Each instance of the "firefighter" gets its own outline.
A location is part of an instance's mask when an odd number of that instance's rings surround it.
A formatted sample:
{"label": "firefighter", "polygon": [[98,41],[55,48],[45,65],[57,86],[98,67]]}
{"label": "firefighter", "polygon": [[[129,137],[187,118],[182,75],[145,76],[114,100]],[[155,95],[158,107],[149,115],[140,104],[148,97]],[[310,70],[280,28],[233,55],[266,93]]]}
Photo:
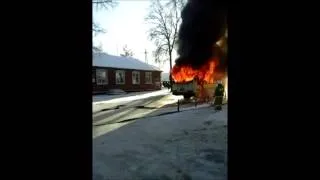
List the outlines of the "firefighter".
{"label": "firefighter", "polygon": [[224,86],[223,86],[221,81],[218,81],[217,86],[214,93],[214,99],[215,97],[214,104],[215,110],[220,110],[222,109],[222,105],[224,93]]}

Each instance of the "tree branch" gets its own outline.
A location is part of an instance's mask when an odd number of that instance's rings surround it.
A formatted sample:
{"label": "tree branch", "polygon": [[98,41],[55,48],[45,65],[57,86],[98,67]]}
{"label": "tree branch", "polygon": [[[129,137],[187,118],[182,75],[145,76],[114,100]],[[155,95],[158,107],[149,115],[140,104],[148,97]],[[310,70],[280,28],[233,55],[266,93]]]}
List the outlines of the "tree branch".
{"label": "tree branch", "polygon": [[93,0],[92,2],[93,6],[94,6],[98,9],[107,9],[115,7],[117,4],[118,3],[114,0]]}
{"label": "tree branch", "polygon": [[108,4],[114,2],[111,0],[95,0],[91,2],[94,4]]}
{"label": "tree branch", "polygon": [[158,5],[159,7],[158,12],[161,19],[161,21],[160,21],[163,26],[164,30],[164,33],[166,34],[166,38],[170,43],[170,34],[169,34],[167,26],[166,21],[164,18],[163,13],[164,9],[163,11],[163,6],[161,4],[159,0],[157,0]]}
{"label": "tree branch", "polygon": [[175,9],[176,21],[174,25],[174,28],[173,41],[171,49],[173,49],[176,42],[178,30],[178,26],[181,19],[182,18],[178,17],[178,12],[176,7]]}
{"label": "tree branch", "polygon": [[92,30],[94,34],[94,36],[95,36],[100,33],[105,33],[106,32],[105,29],[102,28],[97,24],[93,22],[92,26]]}
{"label": "tree branch", "polygon": [[[153,54],[157,63],[158,62],[165,61],[172,58],[172,53],[174,49],[174,45],[176,44],[179,24],[181,19],[179,11],[180,12],[182,8],[182,2],[187,0],[170,0],[170,2],[162,5],[160,0],[154,0],[150,8],[150,11],[145,20],[150,24],[154,26],[149,30],[148,34],[150,39],[155,42],[156,48]],[[170,61],[170,69],[171,67],[171,63]]]}

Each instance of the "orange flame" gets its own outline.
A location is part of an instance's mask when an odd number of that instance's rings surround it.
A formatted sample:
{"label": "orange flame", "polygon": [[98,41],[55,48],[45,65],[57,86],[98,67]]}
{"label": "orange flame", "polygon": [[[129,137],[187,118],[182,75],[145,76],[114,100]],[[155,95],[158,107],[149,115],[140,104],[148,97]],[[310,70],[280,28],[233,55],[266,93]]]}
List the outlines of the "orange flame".
{"label": "orange flame", "polygon": [[198,83],[213,83],[214,81],[214,72],[217,61],[218,62],[216,58],[211,58],[211,59],[207,61],[207,63],[202,66],[198,69],[195,69],[190,66],[191,65],[181,66],[174,66],[171,72],[171,75],[173,79],[176,83],[181,83],[191,81],[196,78],[198,81]]}
{"label": "orange flame", "polygon": [[198,97],[200,102],[208,101],[212,100],[213,92],[209,92],[204,86],[209,83],[209,84],[213,84],[215,79],[216,78],[217,78],[218,73],[215,73],[215,68],[217,64],[218,60],[216,57],[213,57],[207,61],[207,63],[202,66],[198,69],[193,69],[190,65],[180,66],[174,66],[171,72],[171,75],[173,79],[176,83],[180,83],[192,81],[192,80],[196,79],[197,83],[199,86],[199,92]]}

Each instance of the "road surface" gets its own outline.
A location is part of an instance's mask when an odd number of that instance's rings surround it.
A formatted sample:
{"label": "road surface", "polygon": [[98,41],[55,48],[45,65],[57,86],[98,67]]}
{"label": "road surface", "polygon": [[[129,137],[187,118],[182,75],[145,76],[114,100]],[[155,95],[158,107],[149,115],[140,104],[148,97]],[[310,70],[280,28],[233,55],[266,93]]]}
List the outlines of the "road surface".
{"label": "road surface", "polygon": [[[137,99],[127,102],[129,101],[110,102],[112,103],[100,104],[105,108],[99,108],[95,107],[96,111],[93,111],[93,136],[95,137],[99,135],[102,135],[104,130],[105,126],[116,123],[126,121],[124,120],[140,118],[153,115],[152,116],[163,113],[165,111],[160,107],[170,104],[176,103],[178,100],[184,98],[181,96],[176,96],[166,93],[167,94],[162,94],[154,96],[146,97],[141,99]],[[171,110],[177,110],[174,106]],[[95,104],[94,106],[100,106],[96,104]],[[168,111],[167,107],[165,110]]]}
{"label": "road surface", "polygon": [[[162,115],[164,114],[177,112],[177,108],[176,104],[178,100],[182,100],[184,96],[175,96],[171,94],[168,90],[162,91],[158,91],[131,96],[125,96],[113,98],[107,97],[106,99],[102,99],[93,103],[93,138],[97,137],[104,134],[108,132],[112,129],[119,127],[128,122],[132,122],[140,118]],[[194,103],[182,102],[180,105],[180,111],[189,110],[191,109],[205,107],[211,105],[207,103],[195,105]]]}

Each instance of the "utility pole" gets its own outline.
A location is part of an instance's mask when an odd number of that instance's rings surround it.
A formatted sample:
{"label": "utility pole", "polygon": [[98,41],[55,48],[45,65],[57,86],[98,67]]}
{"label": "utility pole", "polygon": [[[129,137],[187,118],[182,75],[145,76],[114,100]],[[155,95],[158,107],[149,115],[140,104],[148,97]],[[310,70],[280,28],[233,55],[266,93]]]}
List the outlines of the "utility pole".
{"label": "utility pole", "polygon": [[148,65],[147,53],[148,53],[146,49],[145,50],[144,54],[145,52],[145,61]]}

